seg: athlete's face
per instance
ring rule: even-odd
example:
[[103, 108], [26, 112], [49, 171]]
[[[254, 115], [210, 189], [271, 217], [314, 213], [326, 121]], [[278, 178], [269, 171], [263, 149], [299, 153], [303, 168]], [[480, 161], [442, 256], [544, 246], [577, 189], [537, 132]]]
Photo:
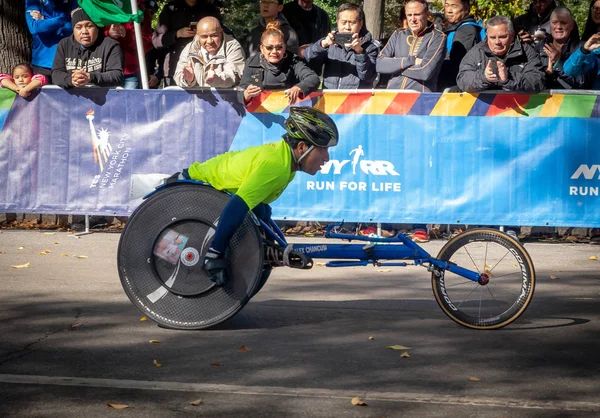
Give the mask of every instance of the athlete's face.
[[315, 175], [328, 160], [329, 162], [329, 155], [328, 148], [315, 147], [311, 151], [304, 159], [301, 163], [301, 167], [304, 172], [311, 175]]

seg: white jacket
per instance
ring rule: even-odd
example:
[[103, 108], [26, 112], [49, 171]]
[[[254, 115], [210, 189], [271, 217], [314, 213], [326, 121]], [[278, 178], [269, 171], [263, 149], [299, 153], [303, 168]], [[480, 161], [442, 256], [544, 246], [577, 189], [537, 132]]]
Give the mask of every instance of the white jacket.
[[[201, 47], [199, 42], [196, 38], [185, 47], [180, 56], [174, 76], [175, 83], [181, 88], [198, 87], [231, 88], [239, 84], [244, 69], [245, 61], [245, 56], [242, 48], [238, 41], [229, 35], [225, 35], [221, 46], [215, 55], [209, 59], [201, 52]], [[188, 83], [185, 78], [183, 69], [188, 66], [190, 59], [193, 64], [195, 77], [191, 83]], [[216, 74], [213, 80], [209, 83], [205, 81], [206, 76], [212, 65]]]

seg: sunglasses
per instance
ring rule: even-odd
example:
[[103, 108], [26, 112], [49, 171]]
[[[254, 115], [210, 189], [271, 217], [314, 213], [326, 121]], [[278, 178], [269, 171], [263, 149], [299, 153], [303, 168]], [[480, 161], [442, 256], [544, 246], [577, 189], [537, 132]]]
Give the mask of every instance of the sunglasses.
[[273, 51], [274, 49], [277, 51], [282, 51], [286, 48], [285, 47], [284, 45], [263, 45], [265, 44], [261, 45], [269, 52]]

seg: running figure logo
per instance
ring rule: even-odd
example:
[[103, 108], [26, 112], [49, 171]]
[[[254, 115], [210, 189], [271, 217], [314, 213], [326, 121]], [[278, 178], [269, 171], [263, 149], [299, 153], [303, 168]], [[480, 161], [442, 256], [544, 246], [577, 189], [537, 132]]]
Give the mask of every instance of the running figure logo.
[[353, 174], [356, 174], [356, 167], [358, 163], [361, 156], [364, 156], [364, 152], [362, 148], [362, 145], [358, 145], [358, 147], [352, 150], [349, 154], [350, 155], [354, 154], [352, 162], [352, 166]]

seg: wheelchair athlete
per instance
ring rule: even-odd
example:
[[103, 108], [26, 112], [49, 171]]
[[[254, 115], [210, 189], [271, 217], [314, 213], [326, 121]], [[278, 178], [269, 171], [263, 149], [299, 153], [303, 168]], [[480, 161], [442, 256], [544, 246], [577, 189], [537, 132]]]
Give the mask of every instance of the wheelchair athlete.
[[281, 141], [252, 147], [241, 151], [226, 152], [202, 163], [196, 162], [183, 172], [184, 177], [209, 183], [217, 190], [225, 190], [233, 194], [220, 216], [213, 240], [204, 260], [204, 269], [212, 281], [221, 287], [228, 279], [229, 262], [226, 255], [226, 250], [230, 240], [244, 220], [247, 213], [251, 209], [261, 220], [268, 221], [271, 216], [271, 209], [268, 204], [276, 200], [294, 178], [297, 170], [314, 176], [329, 159], [328, 148], [338, 144], [338, 130], [333, 120], [326, 114], [316, 109], [308, 107], [291, 107], [289, 116], [285, 122], [286, 133]]

